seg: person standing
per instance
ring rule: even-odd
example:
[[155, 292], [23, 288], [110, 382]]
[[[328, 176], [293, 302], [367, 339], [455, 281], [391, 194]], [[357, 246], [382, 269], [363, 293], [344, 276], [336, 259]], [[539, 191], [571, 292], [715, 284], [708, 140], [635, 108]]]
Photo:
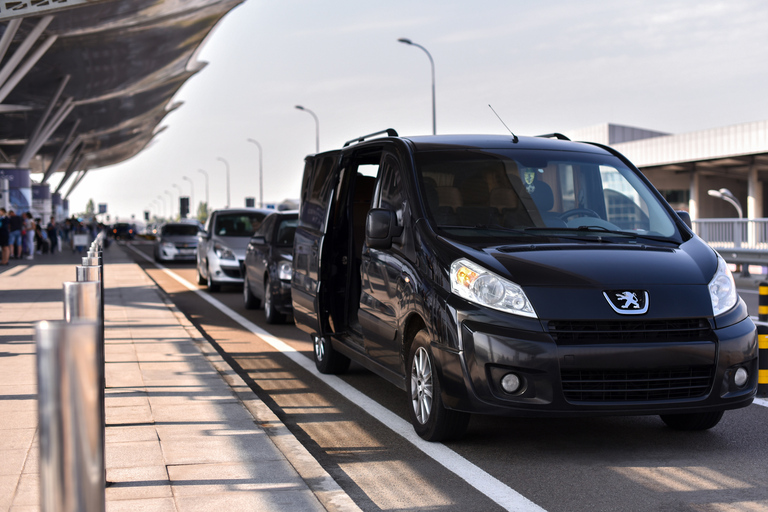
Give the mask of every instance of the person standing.
[[12, 256], [17, 259], [21, 259], [22, 255], [22, 245], [21, 232], [23, 224], [23, 221], [21, 217], [15, 214], [14, 210], [9, 210], [8, 214], [9, 224], [9, 241], [10, 251], [12, 252]]
[[34, 259], [35, 247], [35, 223], [32, 216], [31, 212], [26, 212], [23, 214], [24, 218], [24, 222], [23, 227], [25, 231], [25, 234], [27, 245], [29, 252], [25, 259], [31, 260]]
[[9, 218], [7, 217], [7, 213], [5, 209], [0, 207], [0, 265], [9, 265], [10, 249], [10, 233]]
[[55, 253], [58, 248], [58, 228], [55, 220], [55, 216], [51, 216], [50, 221], [46, 227], [46, 230], [50, 244], [50, 252]]

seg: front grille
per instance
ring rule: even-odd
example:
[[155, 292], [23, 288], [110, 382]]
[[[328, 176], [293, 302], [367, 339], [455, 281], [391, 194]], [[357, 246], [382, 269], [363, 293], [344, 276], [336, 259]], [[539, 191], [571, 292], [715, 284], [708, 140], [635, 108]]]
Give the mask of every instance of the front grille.
[[222, 272], [228, 277], [237, 279], [243, 277], [239, 268], [235, 268], [221, 267]]
[[705, 396], [711, 387], [713, 366], [694, 366], [677, 368], [653, 370], [562, 370], [561, 375], [564, 397], [570, 402], [627, 402], [673, 400], [696, 398]]
[[670, 320], [639, 320], [595, 321], [550, 321], [547, 326], [550, 334], [557, 345], [567, 345], [625, 343], [676, 342], [713, 341], [713, 335], [709, 322], [705, 319], [674, 319]]

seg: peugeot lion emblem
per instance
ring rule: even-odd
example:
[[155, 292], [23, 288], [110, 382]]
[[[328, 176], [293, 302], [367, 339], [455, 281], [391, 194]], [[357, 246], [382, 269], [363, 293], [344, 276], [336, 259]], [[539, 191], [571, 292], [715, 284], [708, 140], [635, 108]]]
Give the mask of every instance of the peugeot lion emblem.
[[648, 292], [643, 290], [613, 290], [609, 291], [604, 291], [603, 294], [607, 301], [615, 312], [625, 315], [637, 315], [644, 314], [648, 311], [649, 301]]

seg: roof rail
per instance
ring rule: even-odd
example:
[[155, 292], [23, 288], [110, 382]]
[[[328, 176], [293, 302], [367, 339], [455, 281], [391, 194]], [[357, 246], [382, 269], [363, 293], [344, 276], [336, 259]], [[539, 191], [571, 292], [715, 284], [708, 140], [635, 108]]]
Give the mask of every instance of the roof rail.
[[554, 133], [539, 135], [536, 137], [547, 138], [555, 138], [559, 140], [561, 140], [570, 141], [571, 139], [564, 135], [556, 132]]
[[355, 139], [350, 140], [344, 143], [343, 147], [346, 147], [354, 143], [362, 142], [367, 139], [378, 135], [385, 134], [390, 137], [397, 137], [398, 135], [397, 131], [389, 127], [388, 129], [373, 133], [365, 135]]

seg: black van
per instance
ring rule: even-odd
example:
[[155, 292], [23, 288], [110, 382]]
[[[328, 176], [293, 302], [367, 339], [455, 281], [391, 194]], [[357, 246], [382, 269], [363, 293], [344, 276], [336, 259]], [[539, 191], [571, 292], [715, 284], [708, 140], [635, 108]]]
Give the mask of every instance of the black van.
[[640, 415], [658, 414], [670, 428], [699, 431], [716, 426], [725, 410], [748, 406], [755, 396], [758, 372], [756, 331], [724, 260], [690, 230], [687, 214], [675, 212], [635, 166], [613, 149], [596, 144], [571, 142], [561, 135], [533, 137], [467, 135], [398, 137], [394, 129], [349, 141], [344, 148], [307, 157], [303, 180], [299, 226], [294, 241], [292, 296], [296, 324], [313, 336], [317, 369], [325, 373], [344, 372], [352, 359], [408, 392], [411, 422], [421, 438], [434, 441], [462, 436], [472, 413], [529, 416]]

